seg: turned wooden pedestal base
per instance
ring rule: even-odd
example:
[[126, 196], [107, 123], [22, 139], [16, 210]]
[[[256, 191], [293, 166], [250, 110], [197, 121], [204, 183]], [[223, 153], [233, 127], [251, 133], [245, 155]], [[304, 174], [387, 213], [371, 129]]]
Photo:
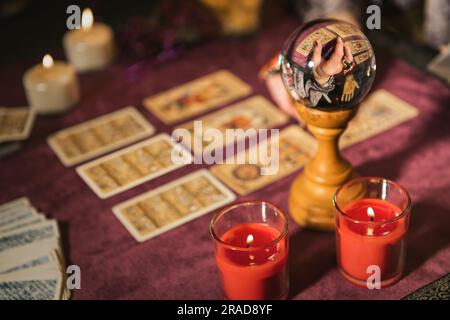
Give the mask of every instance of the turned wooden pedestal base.
[[[333, 230], [335, 225], [332, 198], [337, 188], [347, 180], [356, 176], [350, 163], [341, 156], [338, 146], [338, 140], [340, 136], [346, 128], [348, 123], [355, 114], [358, 108], [342, 110], [329, 110], [325, 111], [314, 108], [305, 107], [303, 104], [297, 103], [296, 108], [301, 117], [305, 120], [311, 133], [317, 138], [318, 144], [318, 150], [316, 156], [306, 165], [303, 173], [296, 178], [291, 187], [289, 198], [289, 206], [290, 214], [297, 223], [314, 229], [325, 230]], [[356, 199], [360, 196], [359, 191], [355, 194], [351, 196]]]

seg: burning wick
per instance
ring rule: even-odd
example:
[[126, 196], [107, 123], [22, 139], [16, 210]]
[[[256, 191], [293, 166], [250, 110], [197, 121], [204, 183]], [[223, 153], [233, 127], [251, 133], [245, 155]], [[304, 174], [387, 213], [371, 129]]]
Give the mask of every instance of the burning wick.
[[246, 243], [247, 248], [248, 248], [253, 244], [254, 238], [252, 234], [249, 234], [247, 238]]
[[[367, 212], [368, 215], [371, 222], [373, 222], [374, 221], [375, 213], [372, 207], [368, 207]], [[368, 227], [367, 231], [367, 235], [373, 236], [373, 231], [374, 231], [372, 227]]]
[[[249, 234], [246, 241], [246, 247], [248, 248], [253, 244], [254, 238], [252, 234]], [[253, 254], [249, 254], [249, 258], [250, 260], [254, 260], [254, 258], [255, 258]]]
[[374, 221], [375, 213], [372, 207], [368, 207], [367, 212], [368, 215], [371, 222], [373, 222]]

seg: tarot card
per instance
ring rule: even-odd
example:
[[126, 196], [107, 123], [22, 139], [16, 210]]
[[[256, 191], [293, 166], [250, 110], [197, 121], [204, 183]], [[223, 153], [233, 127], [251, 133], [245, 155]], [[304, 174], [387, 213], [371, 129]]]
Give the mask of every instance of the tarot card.
[[21, 279], [17, 280], [13, 279], [8, 280], [4, 280], [0, 276], [0, 300], [58, 300], [60, 297], [62, 277], [61, 274], [55, 273], [53, 277], [48, 277], [48, 279]]
[[27, 107], [20, 107], [8, 108], [0, 107], [0, 143], [8, 141], [24, 140], [29, 136], [35, 117], [35, 112], [31, 108]]
[[366, 98], [362, 103], [355, 118], [351, 120], [348, 127], [340, 138], [339, 147], [344, 148], [369, 138], [392, 128], [417, 116], [419, 111], [411, 105], [385, 90], [377, 90]]
[[[93, 191], [102, 199], [112, 196], [181, 167], [192, 162], [192, 158], [190, 154], [179, 145], [174, 143], [168, 134], [161, 134], [154, 137], [85, 164], [76, 168], [77, 172]], [[172, 156], [173, 152], [183, 158], [183, 161], [172, 162]]]
[[61, 275], [55, 274], [55, 278], [44, 279], [14, 280], [14, 279], [2, 281], [0, 276], [0, 300], [58, 300], [60, 296], [61, 284]]
[[[57, 254], [58, 258], [63, 256], [61, 245], [59, 238], [54, 238], [46, 240], [38, 241], [14, 247], [13, 249], [0, 252], [0, 273], [4, 273], [16, 269], [22, 269], [28, 265], [36, 265], [41, 264], [46, 261], [45, 257], [49, 255], [49, 253], [54, 252]], [[64, 259], [58, 259], [59, 265], [65, 265]]]
[[15, 199], [1, 205], [0, 206], [0, 217], [2, 213], [3, 212], [12, 208], [17, 207], [29, 207], [31, 206], [29, 201], [28, 198], [24, 197], [20, 197], [22, 198]]
[[225, 205], [235, 200], [235, 195], [216, 179], [204, 168], [193, 173], [117, 205], [113, 209], [114, 214], [137, 241], [141, 242], [147, 240]]
[[308, 56], [313, 48], [316, 41], [319, 40], [322, 45], [324, 45], [335, 38], [336, 38], [335, 34], [324, 28], [321, 28], [308, 35], [299, 45], [296, 49], [296, 51], [304, 56]]
[[367, 50], [370, 48], [367, 40], [363, 39], [365, 40], [352, 40], [345, 43], [348, 44], [351, 51], [353, 55], [355, 55], [359, 53]]
[[32, 207], [27, 198], [23, 197], [18, 199], [11, 201], [0, 206], [0, 233], [5, 233], [8, 229], [15, 228], [36, 222], [37, 220], [42, 221], [44, 220], [44, 217], [40, 214]]
[[32, 220], [35, 218], [39, 217], [38, 213], [34, 208], [27, 206], [22, 207], [13, 207], [7, 210], [2, 211], [0, 214], [0, 229], [7, 228], [19, 224], [23, 223], [23, 222]]
[[354, 56], [355, 61], [357, 64], [361, 64], [371, 57], [374, 54], [371, 54], [371, 50], [370, 50]]
[[63, 284], [61, 272], [56, 268], [50, 268], [41, 266], [0, 275], [0, 300], [57, 300], [61, 298]]
[[357, 27], [347, 23], [335, 23], [337, 24], [333, 24], [326, 26], [327, 29], [334, 32], [335, 33], [339, 36], [343, 38], [349, 37], [357, 35], [363, 35], [363, 34]]
[[[217, 164], [209, 169], [215, 176], [240, 195], [246, 195], [258, 190], [290, 174], [304, 166], [314, 155], [317, 147], [314, 138], [299, 127], [295, 125], [291, 125], [280, 132], [278, 136], [272, 137], [265, 141], [237, 155], [225, 164]], [[266, 153], [273, 159], [270, 162], [260, 157], [252, 159], [252, 155], [261, 154], [261, 150], [267, 150]], [[278, 154], [278, 160], [273, 156]], [[275, 170], [269, 170], [271, 166]], [[278, 162], [276, 166], [272, 165], [275, 163]]]
[[0, 256], [10, 251], [28, 244], [38, 243], [45, 242], [53, 242], [59, 238], [59, 232], [55, 221], [44, 221], [44, 222], [34, 225], [15, 230], [10, 232], [6, 233], [0, 235]]
[[448, 52], [444, 53], [441, 54], [436, 57], [427, 65], [427, 69], [441, 78], [447, 81], [448, 84], [450, 84], [450, 49]]
[[225, 70], [220, 70], [166, 91], [147, 98], [143, 101], [143, 105], [150, 111], [167, 124], [171, 124], [188, 118], [219, 106], [231, 101], [247, 95], [251, 92], [251, 87], [230, 72]]
[[31, 205], [27, 198], [23, 197], [0, 205], [0, 299], [66, 299], [70, 298], [70, 292], [65, 284], [66, 273], [57, 224], [54, 220], [48, 220]]
[[49, 267], [53, 267], [61, 269], [61, 263], [57, 255], [56, 251], [52, 250], [42, 254], [37, 257], [25, 258], [25, 257], [21, 260], [16, 260], [13, 266], [5, 267], [0, 268], [0, 275], [3, 274], [20, 271], [25, 270], [31, 268], [43, 266]]
[[130, 106], [71, 127], [64, 129], [53, 134], [48, 138], [48, 143], [52, 149], [65, 166], [71, 166], [85, 161], [142, 139], [153, 134], [155, 129], [135, 108]]
[[[25, 227], [33, 225], [38, 224], [45, 221], [45, 217], [41, 214], [37, 213], [22, 219], [16, 219], [13, 221], [8, 223], [4, 223], [0, 225], [0, 235], [4, 233], [5, 233]], [[34, 212], [36, 211], [33, 208]]]
[[[258, 129], [266, 129], [278, 127], [288, 121], [288, 117], [265, 98], [261, 96], [253, 96], [231, 106], [207, 115], [196, 120], [201, 122], [201, 130], [195, 130], [194, 120], [177, 127], [187, 129], [191, 134], [191, 139], [185, 145], [193, 151], [195, 155], [201, 155], [203, 150], [207, 147], [212, 145], [214, 142], [205, 141], [203, 138], [204, 131], [211, 128], [220, 130], [225, 138], [226, 129], [242, 129], [246, 132], [246, 136], [256, 135]], [[224, 138], [224, 142], [216, 147], [222, 147], [229, 144]], [[233, 141], [228, 141], [231, 143], [237, 142], [239, 137], [234, 136]]]

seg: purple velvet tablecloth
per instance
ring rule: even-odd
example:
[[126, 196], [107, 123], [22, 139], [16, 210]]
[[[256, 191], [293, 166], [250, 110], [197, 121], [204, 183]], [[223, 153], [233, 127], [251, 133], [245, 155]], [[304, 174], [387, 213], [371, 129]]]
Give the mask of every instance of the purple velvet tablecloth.
[[[191, 165], [175, 171], [106, 200], [99, 199], [80, 178], [73, 168], [65, 168], [46, 143], [46, 137], [52, 132], [128, 105], [134, 105], [162, 132], [170, 132], [171, 128], [163, 124], [142, 106], [143, 98], [219, 69], [228, 69], [253, 86], [254, 94], [269, 95], [263, 84], [256, 77], [259, 67], [269, 59], [296, 25], [294, 21], [286, 21], [248, 40], [217, 40], [197, 47], [185, 53], [178, 59], [159, 64], [143, 63], [132, 66], [119, 62], [104, 71], [81, 76], [82, 102], [66, 115], [37, 118], [31, 135], [19, 153], [0, 161], [0, 203], [22, 196], [28, 196], [35, 206], [60, 222], [62, 236], [68, 261], [81, 267], [82, 289], [73, 291], [73, 299], [222, 299], [221, 289], [213, 255], [213, 248], [208, 229], [211, 213], [146, 242], [137, 243], [110, 211], [113, 205], [199, 169], [200, 165]], [[295, 299], [397, 299], [450, 271], [450, 88], [399, 60], [389, 59], [381, 52], [377, 52], [378, 72], [374, 89], [383, 87], [418, 108], [421, 113], [415, 119], [349, 148], [344, 153], [361, 175], [383, 176], [399, 182], [409, 190], [413, 201], [405, 276], [398, 284], [382, 290], [368, 290], [352, 286], [341, 278], [336, 268], [334, 234], [304, 230], [290, 220], [290, 273], [291, 297]], [[21, 83], [22, 74], [29, 65], [19, 64], [5, 67], [0, 74], [0, 102], [5, 105], [26, 105]], [[270, 201], [287, 211], [288, 189], [297, 172], [251, 195], [239, 199], [262, 199]]]

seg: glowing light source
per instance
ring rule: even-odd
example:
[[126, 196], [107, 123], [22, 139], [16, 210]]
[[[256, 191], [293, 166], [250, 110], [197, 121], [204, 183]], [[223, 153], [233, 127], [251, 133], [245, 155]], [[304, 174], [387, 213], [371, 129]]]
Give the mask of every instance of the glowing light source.
[[249, 234], [246, 241], [247, 245], [247, 247], [249, 247], [253, 244], [254, 238], [252, 234]]
[[375, 217], [375, 213], [372, 207], [368, 207], [367, 212], [368, 215], [371, 221], [373, 221]]
[[92, 11], [90, 8], [85, 8], [82, 13], [81, 24], [83, 30], [89, 30], [92, 28], [94, 21], [94, 19]]
[[54, 65], [54, 61], [51, 55], [47, 54], [43, 57], [42, 63], [45, 69], [46, 68], [50, 68]]
[[[367, 212], [368, 215], [371, 222], [374, 221], [375, 213], [372, 207], [368, 207]], [[368, 227], [367, 231], [367, 235], [372, 236], [374, 235], [374, 229], [372, 227]]]

